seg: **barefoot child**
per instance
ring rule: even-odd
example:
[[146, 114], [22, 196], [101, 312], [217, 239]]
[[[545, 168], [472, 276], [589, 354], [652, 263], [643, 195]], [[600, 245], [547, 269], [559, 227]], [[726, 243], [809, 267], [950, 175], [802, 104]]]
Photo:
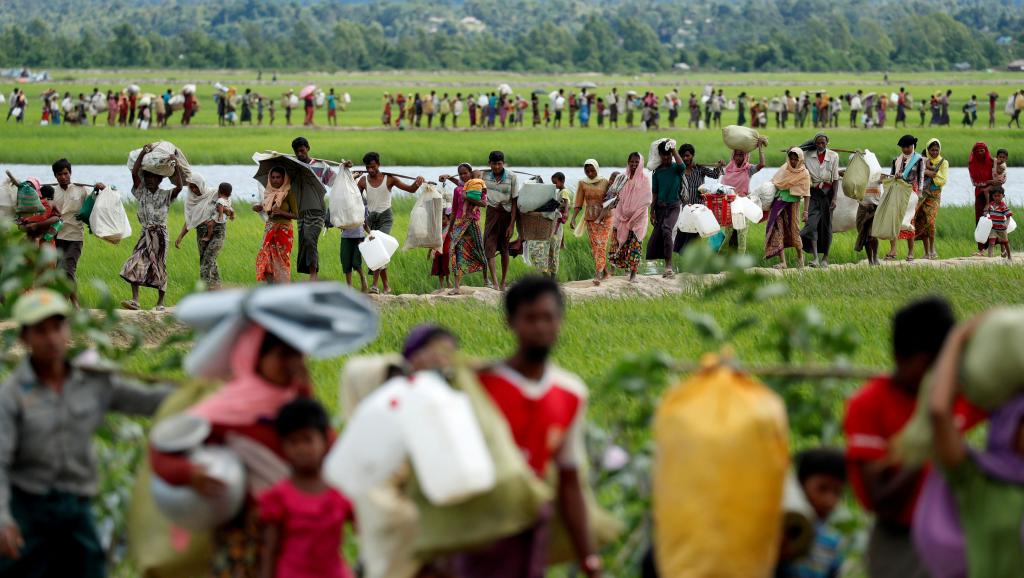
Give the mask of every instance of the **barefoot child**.
[[441, 251], [434, 249], [429, 250], [429, 256], [432, 260], [431, 276], [436, 276], [439, 280], [439, 290], [442, 291], [450, 287], [450, 267], [449, 262], [450, 258], [451, 228], [451, 209], [446, 209], [442, 217], [443, 235], [443, 243]]
[[1001, 186], [995, 185], [989, 191], [990, 201], [984, 214], [992, 220], [992, 227], [989, 238], [988, 251], [988, 256], [993, 257], [993, 248], [997, 243], [1001, 248], [1001, 255], [1007, 259], [1011, 259], [1007, 228], [1009, 221], [1013, 214], [1004, 201], [1004, 190]]
[[358, 275], [360, 282], [360, 291], [365, 294], [367, 290], [367, 282], [362, 267], [362, 256], [359, 250], [359, 246], [370, 231], [367, 220], [369, 214], [364, 205], [364, 224], [360, 227], [342, 230], [341, 237], [340, 258], [343, 272], [348, 286], [353, 287], [353, 271]]
[[353, 507], [346, 497], [326, 484], [321, 475], [321, 464], [328, 447], [328, 417], [322, 406], [312, 399], [298, 398], [281, 408], [274, 425], [281, 442], [281, 449], [292, 470], [292, 474], [259, 497], [260, 520], [266, 523], [260, 578], [352, 578], [352, 574], [340, 556], [345, 522], [354, 522]]
[[208, 241], [212, 238], [214, 227], [219, 224], [224, 226], [229, 218], [232, 222], [235, 218], [235, 214], [230, 202], [230, 198], [232, 191], [232, 186], [228, 183], [221, 183], [218, 188], [216, 200], [214, 206], [214, 216], [206, 222], [206, 228], [207, 232], [203, 240]]

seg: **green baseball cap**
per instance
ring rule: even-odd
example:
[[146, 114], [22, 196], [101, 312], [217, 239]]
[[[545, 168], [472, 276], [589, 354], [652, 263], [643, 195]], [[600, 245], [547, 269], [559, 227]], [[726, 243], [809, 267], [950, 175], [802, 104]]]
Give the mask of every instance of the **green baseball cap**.
[[14, 321], [21, 327], [30, 326], [54, 316], [61, 316], [66, 317], [70, 315], [72, 310], [68, 302], [61, 294], [49, 289], [34, 289], [21, 296], [14, 305], [12, 315]]

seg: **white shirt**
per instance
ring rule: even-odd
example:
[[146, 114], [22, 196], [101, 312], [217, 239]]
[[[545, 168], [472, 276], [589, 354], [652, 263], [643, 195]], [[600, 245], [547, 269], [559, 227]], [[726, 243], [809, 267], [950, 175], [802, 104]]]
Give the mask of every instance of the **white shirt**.
[[84, 200], [90, 192], [88, 188], [71, 183], [66, 190], [58, 185], [54, 187], [54, 205], [61, 213], [63, 225], [56, 238], [65, 241], [84, 241], [84, 223], [76, 219], [75, 215], [81, 210]]

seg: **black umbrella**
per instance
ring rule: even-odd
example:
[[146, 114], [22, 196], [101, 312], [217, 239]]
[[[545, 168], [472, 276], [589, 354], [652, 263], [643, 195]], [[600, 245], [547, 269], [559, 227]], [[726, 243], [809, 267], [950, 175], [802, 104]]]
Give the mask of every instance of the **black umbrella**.
[[308, 195], [313, 195], [323, 198], [328, 191], [313, 170], [311, 166], [299, 160], [295, 156], [272, 151], [267, 151], [260, 153], [255, 153], [252, 158], [259, 166], [253, 178], [266, 188], [270, 171], [276, 167], [282, 167], [287, 173], [291, 182], [291, 190], [300, 199]]

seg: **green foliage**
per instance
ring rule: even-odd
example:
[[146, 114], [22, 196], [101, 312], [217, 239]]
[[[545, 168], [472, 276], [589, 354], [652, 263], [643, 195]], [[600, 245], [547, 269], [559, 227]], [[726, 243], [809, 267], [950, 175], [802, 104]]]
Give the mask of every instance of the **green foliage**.
[[[0, 64], [67, 67], [128, 66], [211, 68], [259, 67], [276, 69], [361, 70], [395, 69], [652, 71], [664, 70], [677, 61], [719, 70], [810, 70], [950, 69], [960, 61], [981, 68], [1003, 64], [1014, 54], [998, 49], [994, 41], [1001, 36], [1017, 37], [1024, 21], [1018, 8], [997, 0], [950, 0], [939, 5], [888, 0], [854, 0], [844, 3], [810, 0], [683, 1], [647, 0], [622, 5], [602, 0], [536, 2], [532, 0], [333, 2], [329, 0], [173, 0], [159, 3], [112, 0], [61, 0], [45, 3], [11, 0], [0, 6], [0, 45], [7, 47]], [[65, 18], [50, 26], [52, 14], [89, 14], [90, 18]]]

